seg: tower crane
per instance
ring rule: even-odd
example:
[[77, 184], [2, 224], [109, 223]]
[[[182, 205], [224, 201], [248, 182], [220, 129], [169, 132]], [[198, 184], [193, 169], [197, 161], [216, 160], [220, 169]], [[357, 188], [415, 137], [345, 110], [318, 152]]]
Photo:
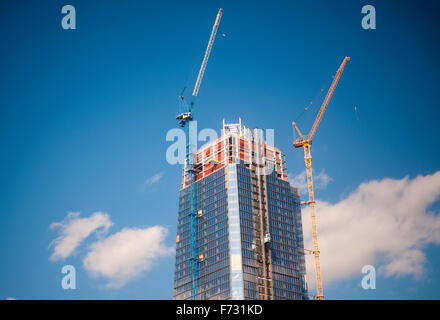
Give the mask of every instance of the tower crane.
[[349, 57], [345, 57], [334, 77], [331, 85], [317, 116], [311, 129], [308, 135], [304, 135], [303, 136], [295, 122], [291, 122], [293, 126], [299, 134], [298, 138], [294, 140], [293, 145], [296, 148], [304, 147], [305, 161], [307, 178], [308, 192], [309, 200], [304, 202], [309, 205], [311, 218], [313, 243], [313, 250], [315, 269], [317, 292], [316, 298], [319, 300], [324, 300], [321, 274], [320, 259], [320, 253], [318, 243], [318, 235], [316, 213], [314, 193], [312, 173], [311, 154], [311, 148], [312, 140], [320, 123], [328, 105], [344, 69], [346, 64], [350, 59]]
[[185, 170], [185, 177], [188, 184], [188, 197], [189, 205], [188, 216], [190, 224], [190, 276], [191, 300], [198, 300], [198, 265], [199, 261], [197, 253], [197, 220], [195, 204], [195, 167], [196, 144], [195, 142], [197, 138], [194, 134], [193, 130], [193, 109], [203, 78], [219, 25], [224, 10], [220, 8], [217, 15], [204, 56], [200, 70], [193, 90], [191, 102], [188, 104], [182, 92], [179, 96], [183, 112], [176, 117], [181, 127], [185, 127], [186, 131], [186, 147]]

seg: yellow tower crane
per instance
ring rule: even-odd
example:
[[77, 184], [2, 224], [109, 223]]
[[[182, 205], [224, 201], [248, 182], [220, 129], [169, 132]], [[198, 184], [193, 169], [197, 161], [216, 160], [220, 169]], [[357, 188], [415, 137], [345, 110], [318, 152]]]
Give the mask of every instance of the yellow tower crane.
[[336, 73], [322, 105], [311, 129], [308, 135], [302, 135], [298, 127], [295, 122], [292, 122], [293, 127], [297, 130], [299, 137], [293, 141], [293, 147], [298, 148], [303, 147], [304, 149], [308, 191], [309, 200], [304, 202], [309, 205], [310, 209], [312, 229], [313, 245], [313, 251], [315, 266], [317, 293], [316, 297], [319, 301], [324, 299], [320, 263], [320, 253], [318, 243], [318, 235], [316, 213], [314, 193], [312, 173], [311, 154], [310, 150], [311, 148], [312, 140], [320, 123], [335, 89], [338, 83], [346, 64], [350, 58], [346, 56]]

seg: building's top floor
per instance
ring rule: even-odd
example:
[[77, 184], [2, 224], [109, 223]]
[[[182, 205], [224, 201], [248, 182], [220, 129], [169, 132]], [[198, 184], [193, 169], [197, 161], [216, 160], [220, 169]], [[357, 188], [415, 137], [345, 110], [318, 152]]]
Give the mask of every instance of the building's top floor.
[[[226, 124], [223, 119], [222, 133], [221, 137], [202, 146], [197, 152], [195, 158], [195, 182], [222, 168], [228, 164], [237, 163], [241, 161], [245, 163], [247, 167], [252, 168], [258, 167], [261, 170], [265, 170], [270, 172], [275, 171], [278, 178], [287, 181], [287, 173], [285, 157], [278, 148], [270, 145], [270, 141], [273, 141], [273, 131], [266, 130], [266, 140], [262, 129], [250, 129], [243, 126], [240, 118], [239, 123], [233, 124]], [[185, 188], [188, 184], [187, 177], [183, 174], [182, 188]], [[183, 172], [185, 173], [185, 167]]]

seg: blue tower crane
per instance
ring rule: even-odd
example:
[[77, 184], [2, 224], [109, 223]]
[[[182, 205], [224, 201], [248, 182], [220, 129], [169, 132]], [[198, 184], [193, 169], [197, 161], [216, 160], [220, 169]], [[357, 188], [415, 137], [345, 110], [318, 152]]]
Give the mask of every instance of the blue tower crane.
[[176, 117], [180, 126], [185, 128], [186, 134], [186, 147], [185, 170], [185, 178], [188, 184], [188, 196], [189, 206], [188, 215], [190, 223], [190, 273], [191, 295], [192, 300], [198, 300], [198, 265], [199, 261], [197, 251], [197, 224], [195, 190], [195, 180], [196, 174], [195, 169], [196, 145], [197, 137], [194, 136], [193, 123], [194, 119], [193, 114], [193, 109], [195, 102], [195, 98], [197, 97], [207, 64], [216, 35], [223, 11], [221, 7], [217, 15], [203, 60], [192, 95], [191, 103], [187, 103], [183, 93], [179, 96], [181, 103], [181, 107], [183, 112]]

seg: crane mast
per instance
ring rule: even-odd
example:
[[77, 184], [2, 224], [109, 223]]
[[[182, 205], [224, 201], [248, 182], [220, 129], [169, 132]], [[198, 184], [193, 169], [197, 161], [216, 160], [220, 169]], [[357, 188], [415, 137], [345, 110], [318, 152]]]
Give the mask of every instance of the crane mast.
[[193, 132], [193, 123], [194, 119], [192, 113], [195, 99], [198, 94], [215, 38], [223, 11], [221, 7], [217, 15], [208, 44], [197, 79], [192, 95], [192, 100], [188, 106], [183, 93], [179, 96], [183, 110], [183, 112], [176, 117], [181, 127], [185, 127], [186, 135], [186, 147], [185, 170], [185, 179], [188, 184], [188, 202], [189, 206], [188, 215], [190, 226], [190, 278], [191, 300], [198, 300], [198, 265], [199, 261], [197, 251], [197, 224], [195, 190], [195, 178], [196, 174], [195, 170], [196, 140], [195, 132]]
[[313, 250], [315, 269], [317, 292], [316, 298], [319, 300], [324, 300], [321, 272], [320, 259], [320, 254], [318, 240], [318, 235], [315, 202], [313, 182], [311, 156], [311, 148], [312, 140], [329, 103], [335, 89], [338, 83], [346, 64], [350, 59], [349, 57], [345, 57], [334, 78], [312, 127], [308, 135], [303, 136], [295, 122], [292, 122], [293, 127], [297, 130], [299, 137], [293, 143], [295, 148], [303, 147], [305, 156], [304, 157], [306, 169], [308, 192], [309, 200], [304, 202], [304, 203], [309, 205], [310, 209], [311, 222], [312, 226]]

